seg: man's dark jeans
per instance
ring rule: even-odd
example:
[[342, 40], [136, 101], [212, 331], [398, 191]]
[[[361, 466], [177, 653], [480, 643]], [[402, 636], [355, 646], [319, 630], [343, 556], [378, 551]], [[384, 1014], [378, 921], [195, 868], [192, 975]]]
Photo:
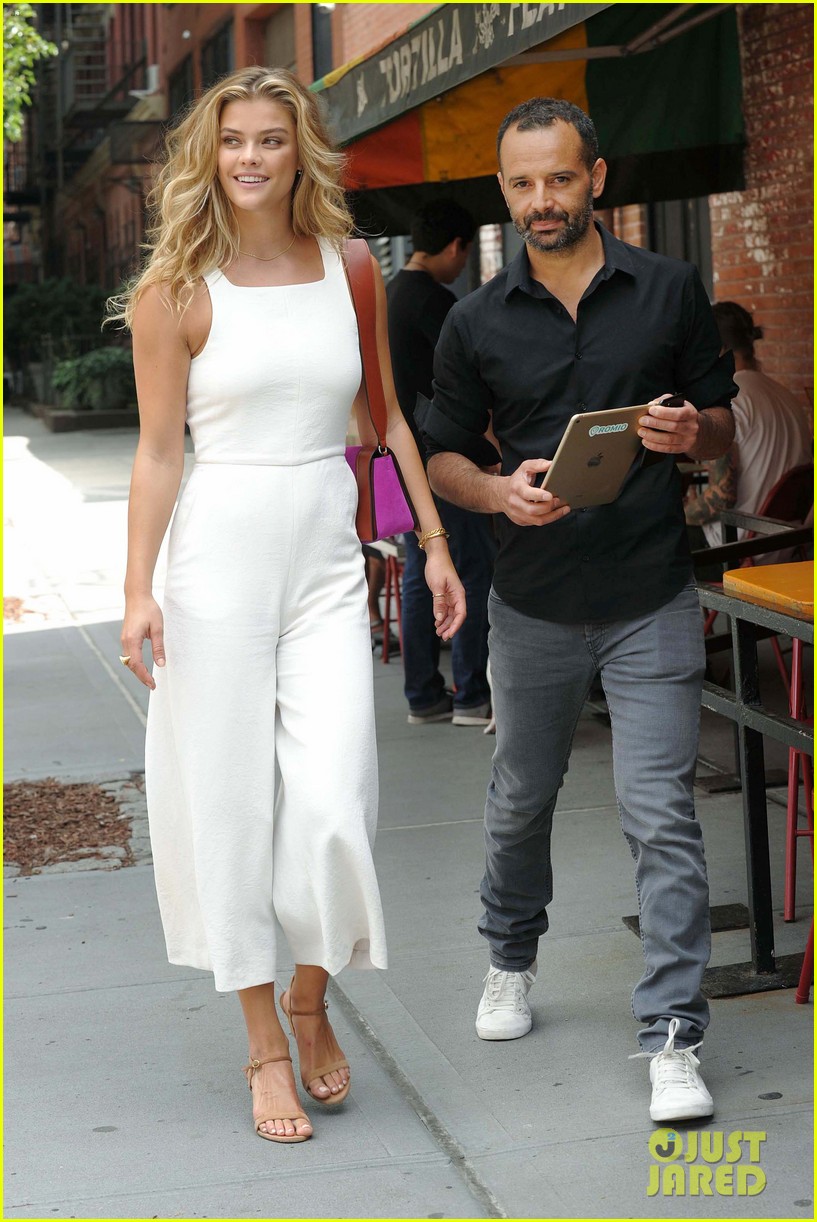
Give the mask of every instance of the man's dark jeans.
[[[486, 674], [488, 623], [487, 601], [491, 585], [496, 549], [489, 516], [469, 512], [437, 499], [441, 521], [450, 535], [449, 546], [455, 567], [465, 588], [467, 604], [467, 618], [451, 643], [453, 681], [456, 687], [455, 704], [457, 708], [471, 708], [487, 703], [490, 695]], [[403, 658], [405, 677], [405, 694], [411, 710], [430, 708], [443, 698], [446, 683], [439, 669], [440, 640], [435, 631], [432, 597], [424, 578], [425, 554], [418, 548], [415, 534], [404, 535], [406, 551], [402, 593]]]

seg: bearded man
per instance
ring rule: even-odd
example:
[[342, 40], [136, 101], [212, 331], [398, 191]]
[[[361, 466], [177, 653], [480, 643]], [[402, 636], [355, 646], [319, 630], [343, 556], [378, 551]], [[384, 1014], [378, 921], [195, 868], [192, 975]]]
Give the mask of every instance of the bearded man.
[[[430, 484], [440, 496], [468, 510], [495, 514], [500, 549], [489, 601], [490, 649], [497, 740], [485, 812], [486, 869], [480, 892], [484, 911], [478, 927], [489, 943], [490, 965], [477, 1015], [477, 1034], [488, 1041], [519, 1038], [532, 1028], [527, 995], [536, 976], [538, 939], [547, 929], [552, 887], [550, 842], [553, 813], [582, 705], [597, 672], [603, 682], [612, 722], [614, 776], [622, 827], [635, 861], [641, 935], [646, 965], [632, 996], [641, 1054], [650, 1060], [651, 1118], [660, 1123], [711, 1116], [714, 1107], [694, 1055], [710, 1018], [700, 982], [710, 953], [709, 898], [701, 832], [692, 803], [704, 655], [701, 617], [690, 564], [677, 459], [720, 457], [732, 443], [733, 360], [720, 352], [719, 329], [695, 267], [620, 242], [593, 220], [594, 201], [602, 194], [606, 173], [593, 124], [580, 108], [561, 100], [537, 97], [515, 108], [500, 125], [497, 142], [500, 186], [523, 247], [505, 270], [450, 310], [435, 355], [433, 397], [423, 420]], [[575, 511], [538, 486], [572, 415], [650, 402], [638, 427], [644, 450], [614, 503]], [[484, 435], [491, 429], [501, 449], [501, 475], [491, 471], [500, 456]], [[663, 406], [666, 396], [680, 396], [684, 406]]]

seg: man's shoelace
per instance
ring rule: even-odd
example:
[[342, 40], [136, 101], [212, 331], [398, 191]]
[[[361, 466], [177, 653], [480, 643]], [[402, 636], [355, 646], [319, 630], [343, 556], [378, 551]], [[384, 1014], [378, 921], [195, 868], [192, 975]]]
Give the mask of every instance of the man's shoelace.
[[651, 1061], [661, 1058], [657, 1069], [666, 1084], [682, 1084], [689, 1080], [693, 1068], [701, 1064], [693, 1052], [702, 1046], [702, 1040], [683, 1049], [675, 1050], [674, 1041], [680, 1024], [674, 1017], [669, 1023], [667, 1039], [663, 1049], [643, 1051], [630, 1055], [628, 1059], [647, 1059]]
[[522, 980], [530, 980], [529, 973], [507, 972], [490, 970], [482, 982], [487, 984], [486, 995], [488, 1000], [493, 1003], [502, 1003], [506, 1005], [516, 1007], [521, 1003], [525, 995], [522, 986]]
[[664, 1087], [685, 1086], [694, 1080], [694, 1067], [701, 1063], [688, 1049], [675, 1052], [658, 1054], [656, 1076], [658, 1080], [656, 1084]]

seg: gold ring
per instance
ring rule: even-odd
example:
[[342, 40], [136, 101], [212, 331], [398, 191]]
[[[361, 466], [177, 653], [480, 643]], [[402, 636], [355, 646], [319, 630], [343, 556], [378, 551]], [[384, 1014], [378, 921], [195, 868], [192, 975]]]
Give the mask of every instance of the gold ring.
[[438, 595], [433, 596], [433, 600], [445, 599], [446, 596], [442, 594]]
[[120, 662], [126, 667], [128, 667], [131, 660], [131, 656], [129, 655], [124, 656], [120, 655], [119, 658]]

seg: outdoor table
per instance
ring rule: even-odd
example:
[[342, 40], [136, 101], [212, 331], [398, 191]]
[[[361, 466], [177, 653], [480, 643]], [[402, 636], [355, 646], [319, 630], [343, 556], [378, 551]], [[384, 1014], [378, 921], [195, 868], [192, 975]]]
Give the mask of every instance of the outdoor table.
[[789, 986], [789, 977], [784, 979], [775, 960], [763, 740], [764, 733], [813, 757], [813, 729], [803, 722], [765, 710], [760, 700], [757, 641], [772, 632], [813, 644], [813, 562], [735, 569], [724, 574], [724, 588], [703, 584], [698, 587], [700, 606], [719, 611], [730, 618], [735, 692], [705, 681], [702, 706], [736, 723], [743, 802], [751, 957], [751, 963], [730, 966], [736, 984], [731, 993], [760, 991]]
[[689, 486], [694, 486], [701, 490], [706, 487], [709, 481], [709, 464], [702, 461], [685, 461], [675, 463], [682, 477], [684, 492]]

